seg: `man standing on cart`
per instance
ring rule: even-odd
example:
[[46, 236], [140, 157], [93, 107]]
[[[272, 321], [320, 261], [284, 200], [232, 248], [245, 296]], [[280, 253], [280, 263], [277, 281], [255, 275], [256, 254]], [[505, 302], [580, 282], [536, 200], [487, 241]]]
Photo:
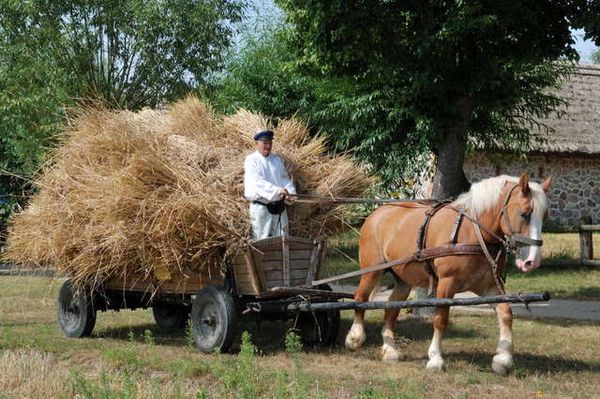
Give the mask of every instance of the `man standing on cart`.
[[261, 239], [271, 236], [279, 236], [288, 225], [288, 216], [285, 208], [286, 204], [294, 202], [296, 193], [296, 189], [289, 175], [281, 158], [271, 152], [274, 134], [271, 130], [261, 130], [253, 135], [256, 150], [245, 158], [244, 167], [244, 196], [250, 203], [249, 211], [253, 235], [253, 239]]

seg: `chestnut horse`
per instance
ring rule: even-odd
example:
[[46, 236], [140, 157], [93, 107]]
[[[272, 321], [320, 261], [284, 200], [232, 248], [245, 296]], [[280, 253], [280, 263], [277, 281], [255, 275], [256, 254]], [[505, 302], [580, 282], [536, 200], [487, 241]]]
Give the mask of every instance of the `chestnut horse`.
[[[497, 243], [505, 237], [521, 235], [526, 237], [525, 242], [533, 245], [526, 246], [516, 253], [516, 266], [526, 272], [539, 267], [541, 259], [541, 240], [542, 222], [547, 209], [547, 194], [551, 185], [551, 177], [541, 184], [528, 182], [528, 178], [525, 174], [518, 178], [507, 176], [493, 177], [473, 184], [469, 192], [463, 194], [451, 204], [436, 211], [429, 220], [424, 247], [429, 248], [448, 245], [452, 235], [459, 244]], [[502, 294], [503, 287], [499, 279], [505, 268], [505, 253], [501, 251], [496, 269], [484, 254], [458, 255], [445, 255], [429, 261], [433, 270], [427, 271], [424, 262], [414, 261], [391, 268], [397, 280], [389, 301], [405, 300], [413, 286], [427, 287], [433, 282], [437, 282], [436, 298], [451, 298], [458, 292], [471, 291], [481, 296]], [[389, 204], [379, 208], [367, 218], [361, 230], [359, 245], [359, 256], [361, 269], [410, 256], [414, 253], [426, 213], [431, 207], [417, 203]], [[495, 372], [505, 374], [513, 365], [512, 312], [508, 303], [495, 304], [500, 330], [496, 354], [493, 358], [492, 367]], [[434, 333], [428, 352], [427, 369], [440, 370], [444, 367], [441, 346], [442, 335], [448, 324], [449, 307], [437, 307], [433, 321]], [[384, 318], [382, 356], [385, 361], [394, 361], [400, 359], [400, 354], [394, 343], [394, 330], [399, 310], [386, 309]], [[364, 324], [364, 310], [356, 310], [354, 321], [346, 337], [346, 347], [352, 350], [359, 349], [366, 339]], [[383, 270], [362, 275], [355, 297], [356, 302], [364, 302], [379, 289], [379, 284]], [[462, 209], [466, 216], [457, 231], [457, 214]], [[480, 231], [481, 241], [476, 237]]]

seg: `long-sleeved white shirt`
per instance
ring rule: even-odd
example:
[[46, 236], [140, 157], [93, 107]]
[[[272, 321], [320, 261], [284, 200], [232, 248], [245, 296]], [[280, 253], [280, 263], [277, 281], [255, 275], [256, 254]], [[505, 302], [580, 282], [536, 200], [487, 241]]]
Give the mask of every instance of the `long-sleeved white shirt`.
[[296, 189], [289, 175], [281, 158], [272, 153], [265, 157], [257, 151], [246, 156], [244, 164], [244, 195], [247, 200], [252, 201], [259, 201], [265, 203], [276, 201], [281, 199], [280, 188], [286, 188], [290, 194], [296, 194]]

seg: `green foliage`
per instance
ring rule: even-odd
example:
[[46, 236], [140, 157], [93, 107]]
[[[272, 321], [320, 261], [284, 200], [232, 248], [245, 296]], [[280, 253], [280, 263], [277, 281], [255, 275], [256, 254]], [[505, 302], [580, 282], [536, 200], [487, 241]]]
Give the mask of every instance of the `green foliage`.
[[242, 339], [239, 353], [236, 359], [227, 359], [219, 355], [219, 360], [213, 369], [213, 374], [219, 379], [222, 384], [222, 393], [233, 392], [237, 392], [238, 398], [255, 398], [260, 397], [260, 382], [263, 377], [263, 370], [259, 366], [256, 360], [257, 348], [251, 343], [251, 335], [245, 330], [242, 335]]
[[93, 1], [0, 0], [0, 132], [0, 199], [8, 199], [11, 204], [31, 192], [28, 180], [44, 161], [48, 149], [56, 144], [60, 125], [65, 119], [65, 109], [75, 105], [76, 99], [101, 101], [110, 107], [135, 109], [177, 99], [199, 85], [222, 67], [223, 50], [229, 45], [235, 22], [240, 20], [243, 9], [242, 0], [212, 0], [201, 2], [193, 0], [175, 0], [167, 2], [159, 0]]
[[195, 336], [191, 319], [188, 319], [186, 323], [185, 329], [184, 334], [185, 332], [185, 337], [186, 345], [191, 348], [195, 348], [196, 343], [195, 342]]
[[137, 397], [137, 389], [131, 375], [126, 371], [108, 374], [104, 370], [100, 377], [100, 381], [95, 381], [86, 377], [80, 372], [73, 370], [68, 381], [68, 385], [73, 396], [88, 399], [97, 399], [95, 398], [108, 399], [116, 398], [123, 399], [132, 399]]
[[600, 49], [599, 49], [595, 51], [594, 51], [591, 56], [591, 59], [594, 64], [600, 64]]
[[290, 25], [288, 44], [299, 58], [298, 64], [305, 71], [347, 81], [351, 86], [337, 91], [343, 94], [342, 108], [348, 110], [347, 105], [363, 112], [352, 113], [357, 129], [351, 127], [334, 138], [340, 148], [355, 148], [358, 154], [389, 180], [401, 176], [400, 166], [408, 164], [415, 155], [427, 149], [459, 161], [452, 164], [438, 165], [439, 170], [455, 175], [463, 170], [446, 170], [461, 167], [466, 145], [490, 148], [499, 146], [523, 152], [530, 148], [530, 129], [535, 123], [534, 118], [552, 111], [561, 101], [547, 91], [558, 86], [569, 67], [555, 60], [576, 60], [568, 20], [589, 7], [583, 2], [504, 1], [446, 2], [423, 1], [355, 2], [335, 1], [279, 0], [278, 4], [286, 11]]
[[285, 338], [285, 344], [286, 352], [290, 354], [295, 354], [301, 352], [302, 348], [302, 344], [301, 339], [297, 334], [292, 331], [289, 331]]

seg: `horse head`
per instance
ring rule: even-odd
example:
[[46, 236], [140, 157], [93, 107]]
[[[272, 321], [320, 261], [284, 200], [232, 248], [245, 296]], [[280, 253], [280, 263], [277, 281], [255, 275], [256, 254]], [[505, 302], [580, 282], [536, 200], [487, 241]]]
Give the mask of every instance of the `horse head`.
[[547, 210], [547, 193], [551, 187], [551, 176], [541, 184], [530, 182], [527, 174], [523, 174], [516, 183], [512, 181], [506, 181], [503, 190], [504, 194], [504, 202], [501, 209], [500, 230], [507, 238], [510, 244], [517, 248], [516, 266], [524, 272], [532, 271], [540, 266], [541, 258], [541, 245], [542, 223]]

